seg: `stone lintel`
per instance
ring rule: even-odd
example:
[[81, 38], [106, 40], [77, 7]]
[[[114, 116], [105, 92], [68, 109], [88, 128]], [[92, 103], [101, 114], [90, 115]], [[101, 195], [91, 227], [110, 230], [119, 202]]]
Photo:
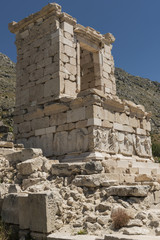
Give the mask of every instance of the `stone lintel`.
[[99, 47], [99, 48], [104, 46], [104, 44], [110, 45], [111, 44], [114, 42], [113, 39], [115, 40], [114, 36], [112, 35], [113, 34], [107, 33], [111, 35], [103, 35], [99, 33], [99, 32], [94, 29], [90, 27], [85, 27], [79, 24], [77, 24], [74, 29], [74, 31], [77, 35], [82, 37], [86, 39], [86, 38], [90, 40], [91, 42], [95, 42]]

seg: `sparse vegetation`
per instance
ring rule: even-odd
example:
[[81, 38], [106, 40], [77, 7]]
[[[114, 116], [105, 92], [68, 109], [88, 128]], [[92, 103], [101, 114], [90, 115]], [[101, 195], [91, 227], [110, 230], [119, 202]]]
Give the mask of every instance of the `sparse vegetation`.
[[81, 235], [87, 235], [88, 233], [86, 229], [83, 229], [81, 230], [76, 234]]
[[111, 218], [115, 229], [119, 229], [127, 225], [130, 219], [130, 217], [125, 209], [121, 208], [116, 208], [118, 209], [115, 209], [111, 215]]

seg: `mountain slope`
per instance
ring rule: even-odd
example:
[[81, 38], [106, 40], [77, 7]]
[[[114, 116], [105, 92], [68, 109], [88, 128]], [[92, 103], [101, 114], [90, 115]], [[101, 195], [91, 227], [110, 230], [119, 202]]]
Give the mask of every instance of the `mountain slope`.
[[15, 104], [15, 92], [16, 76], [15, 63], [14, 63], [5, 55], [1, 53], [0, 54], [0, 125], [2, 125], [2, 122], [10, 126], [12, 125], [12, 116], [13, 108]]
[[135, 76], [132, 75], [119, 68], [116, 68], [115, 71], [116, 82], [117, 88], [117, 94], [120, 98], [130, 100], [136, 103], [137, 104], [141, 104], [145, 106], [146, 111], [151, 111], [152, 113], [151, 123], [152, 127], [152, 132], [156, 133], [160, 132], [160, 83], [152, 81], [148, 79]]

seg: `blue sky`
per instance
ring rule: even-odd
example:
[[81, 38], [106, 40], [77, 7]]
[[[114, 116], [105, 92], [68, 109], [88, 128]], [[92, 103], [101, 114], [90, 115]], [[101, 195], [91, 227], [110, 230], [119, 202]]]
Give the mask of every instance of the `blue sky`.
[[[155, 81], [160, 81], [160, 0], [57, 0], [56, 2], [62, 6], [62, 11], [66, 12], [76, 18], [79, 23], [85, 26], [90, 26], [101, 32], [103, 34], [109, 32], [113, 33], [116, 39], [115, 43], [114, 43], [112, 52], [114, 57], [116, 67], [119, 67], [134, 75], [148, 78]], [[10, 57], [16, 63], [16, 48], [14, 44], [15, 38], [14, 34], [11, 34], [8, 29], [8, 23], [14, 21], [18, 21], [39, 10], [44, 6], [53, 1], [47, 0], [29, 0], [25, 1], [19, 0], [1, 0], [0, 5], [0, 51]]]

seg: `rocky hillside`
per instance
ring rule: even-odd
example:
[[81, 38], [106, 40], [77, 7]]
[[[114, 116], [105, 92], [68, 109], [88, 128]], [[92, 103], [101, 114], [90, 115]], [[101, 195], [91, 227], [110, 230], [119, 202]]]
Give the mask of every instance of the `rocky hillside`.
[[16, 76], [15, 63], [14, 63], [5, 55], [1, 53], [0, 54], [0, 134], [4, 131], [5, 133], [6, 129], [6, 126], [12, 127], [12, 116], [13, 108], [15, 104], [15, 88]]
[[[141, 104], [145, 106], [146, 110], [152, 112], [152, 121], [151, 119], [152, 127], [152, 131], [156, 133], [160, 132], [160, 83], [152, 81], [151, 80], [132, 75], [119, 68], [115, 68], [115, 73], [117, 88], [117, 93], [120, 98], [125, 99], [131, 100], [137, 104]], [[15, 102], [15, 81], [16, 77], [15, 68], [15, 64], [8, 57], [1, 53], [0, 54], [0, 127], [2, 123], [8, 126], [12, 126], [12, 115], [13, 109]]]
[[130, 100], [136, 103], [137, 104], [141, 104], [145, 106], [146, 110], [147, 111], [151, 111], [152, 113], [151, 123], [152, 125], [152, 132], [156, 133], [160, 133], [160, 83], [144, 78], [142, 78], [138, 76], [134, 76], [130, 74], [119, 68], [115, 68], [115, 73], [117, 88], [117, 93], [120, 98]]

